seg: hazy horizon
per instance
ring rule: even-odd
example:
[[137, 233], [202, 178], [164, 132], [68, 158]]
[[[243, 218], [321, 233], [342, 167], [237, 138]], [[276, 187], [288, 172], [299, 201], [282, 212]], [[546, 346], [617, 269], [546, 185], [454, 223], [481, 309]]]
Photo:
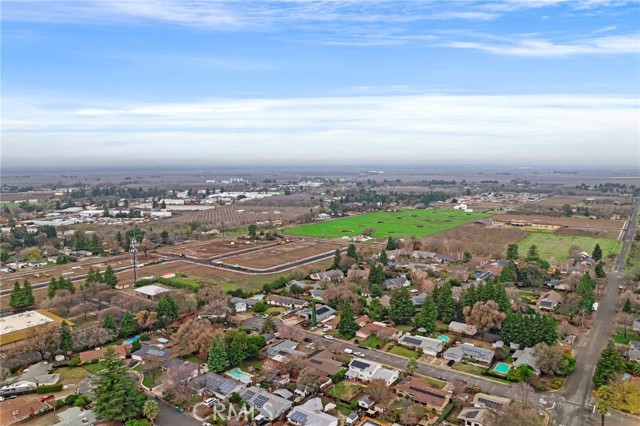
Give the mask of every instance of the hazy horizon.
[[550, 0], [471, 0], [463, 2], [325, 1], [256, 2], [159, 0], [104, 1], [3, 1], [2, 16], [2, 162], [3, 170], [37, 170], [82, 167], [146, 167], [303, 166], [372, 167], [376, 164], [412, 167], [422, 165], [528, 166], [552, 168], [640, 168], [640, 38], [638, 1]]

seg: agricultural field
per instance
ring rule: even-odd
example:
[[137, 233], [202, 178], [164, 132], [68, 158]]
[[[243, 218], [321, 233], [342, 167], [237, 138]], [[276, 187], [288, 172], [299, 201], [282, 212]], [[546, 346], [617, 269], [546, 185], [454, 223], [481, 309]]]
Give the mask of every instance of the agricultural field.
[[499, 214], [491, 218], [496, 222], [505, 223], [509, 221], [522, 221], [530, 223], [533, 229], [547, 229], [558, 234], [582, 236], [587, 236], [617, 239], [625, 224], [625, 220], [599, 219], [595, 220], [583, 217], [558, 217], [534, 215]]
[[[563, 206], [567, 204], [574, 208], [586, 208], [590, 215], [594, 215], [600, 218], [608, 218], [615, 214], [625, 218], [631, 214], [634, 202], [633, 197], [627, 197], [610, 194], [612, 195], [584, 196], [556, 195], [536, 201], [537, 202], [523, 204], [517, 208], [517, 211], [528, 214], [537, 214], [535, 213], [547, 214], [551, 213], [561, 215]], [[589, 197], [589, 202], [586, 201]]]
[[287, 244], [280, 245], [262, 250], [232, 257], [225, 258], [223, 262], [227, 264], [236, 264], [247, 267], [261, 269], [265, 269], [312, 256], [334, 251], [339, 248], [343, 248], [347, 245], [342, 241], [302, 239], [303, 240], [295, 240]]
[[258, 246], [276, 243], [272, 241], [263, 241], [259, 240], [255, 241], [243, 240], [235, 238], [222, 238], [220, 239], [197, 242], [177, 246], [161, 247], [157, 252], [161, 254], [166, 253], [179, 253], [187, 256], [204, 259], [217, 255], [228, 254], [237, 251]]
[[209, 225], [218, 230], [225, 229], [231, 229], [261, 222], [267, 222], [281, 220], [285, 225], [299, 223], [303, 218], [309, 214], [309, 207], [297, 206], [274, 206], [254, 205], [234, 204], [236, 205], [221, 206], [206, 210], [198, 211], [194, 211], [177, 215], [166, 220], [165, 223], [174, 224], [185, 225], [193, 223], [198, 223], [204, 225]]
[[480, 213], [466, 213], [461, 211], [445, 210], [400, 210], [396, 212], [378, 212], [294, 227], [287, 230], [286, 232], [293, 235], [328, 238], [339, 238], [343, 236], [356, 236], [362, 234], [366, 230], [371, 230], [372, 237], [385, 238], [389, 236], [396, 237], [422, 237], [430, 235], [484, 218], [491, 215]]
[[605, 258], [611, 253], [618, 253], [620, 249], [621, 245], [620, 241], [614, 239], [596, 238], [577, 236], [567, 236], [548, 233], [531, 233], [530, 235], [518, 243], [520, 254], [524, 256], [531, 245], [536, 245], [542, 259], [547, 259], [553, 257], [559, 261], [567, 260], [569, 256], [569, 251], [572, 246], [579, 246], [583, 252], [591, 253], [597, 243], [599, 244]]
[[502, 256], [506, 253], [506, 249], [509, 244], [515, 243], [527, 237], [530, 233], [521, 229], [512, 229], [480, 226], [475, 224], [466, 224], [422, 239], [422, 244], [421, 248], [428, 251], [454, 253], [463, 253], [467, 251], [471, 253], [475, 256], [488, 257], [490, 258]]

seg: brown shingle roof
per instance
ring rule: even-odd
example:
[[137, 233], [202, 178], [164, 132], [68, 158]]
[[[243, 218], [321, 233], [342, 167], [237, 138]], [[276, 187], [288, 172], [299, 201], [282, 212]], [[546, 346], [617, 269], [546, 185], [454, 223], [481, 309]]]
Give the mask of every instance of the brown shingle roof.
[[415, 401], [442, 408], [449, 402], [449, 394], [432, 386], [427, 382], [415, 377], [408, 376], [399, 383], [396, 387], [396, 391], [406, 393]]

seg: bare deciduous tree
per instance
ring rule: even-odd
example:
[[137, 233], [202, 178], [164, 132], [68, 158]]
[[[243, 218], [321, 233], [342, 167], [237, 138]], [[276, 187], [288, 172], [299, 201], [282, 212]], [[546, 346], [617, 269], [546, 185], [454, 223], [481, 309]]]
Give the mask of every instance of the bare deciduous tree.
[[520, 382], [513, 385], [512, 386], [513, 393], [517, 401], [524, 407], [529, 407], [529, 397], [533, 394], [534, 390], [532, 386], [525, 382]]
[[370, 395], [371, 399], [378, 403], [382, 403], [384, 404], [388, 402], [393, 394], [391, 389], [387, 385], [385, 381], [381, 379], [375, 379], [370, 381], [366, 392]]
[[562, 364], [564, 353], [563, 348], [557, 345], [550, 346], [543, 342], [534, 346], [534, 354], [538, 359], [538, 367], [543, 374], [551, 374], [555, 373], [558, 374], [562, 373]]
[[209, 322], [204, 320], [195, 319], [181, 325], [177, 331], [175, 336], [177, 340], [181, 342], [181, 346], [182, 350], [181, 355], [187, 355], [193, 353], [197, 353], [200, 359], [206, 359], [207, 357], [211, 342], [214, 337], [219, 338], [223, 338], [223, 330], [219, 327], [213, 327]]
[[467, 324], [476, 326], [479, 331], [488, 331], [494, 329], [500, 329], [504, 320], [506, 319], [506, 314], [500, 311], [499, 307], [496, 302], [491, 300], [486, 302], [476, 302], [473, 307], [466, 306], [463, 311]]

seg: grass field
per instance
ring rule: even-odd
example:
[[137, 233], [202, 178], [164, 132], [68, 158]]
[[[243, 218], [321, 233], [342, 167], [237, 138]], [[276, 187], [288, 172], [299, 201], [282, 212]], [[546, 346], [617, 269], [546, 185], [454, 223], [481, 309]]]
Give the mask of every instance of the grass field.
[[391, 347], [387, 349], [387, 351], [396, 355], [402, 356], [408, 358], [418, 358], [420, 354], [417, 352], [411, 349], [401, 346], [397, 345]]
[[373, 229], [372, 237], [409, 237], [413, 236], [421, 237], [433, 234], [484, 218], [491, 215], [480, 213], [468, 213], [450, 210], [401, 210], [396, 212], [378, 212], [294, 227], [285, 231], [290, 234], [302, 236], [332, 238], [339, 238], [343, 236], [356, 236], [362, 234], [365, 229]]
[[526, 256], [527, 251], [530, 246], [534, 244], [537, 246], [541, 258], [545, 260], [552, 256], [557, 260], [562, 261], [566, 260], [569, 256], [569, 250], [571, 246], [575, 245], [579, 247], [584, 251], [588, 253], [592, 252], [596, 244], [599, 244], [602, 250], [604, 259], [611, 253], [618, 253], [620, 249], [620, 242], [612, 239], [596, 238], [580, 236], [567, 236], [554, 234], [538, 233], [533, 233], [519, 242], [519, 252], [522, 257]]

